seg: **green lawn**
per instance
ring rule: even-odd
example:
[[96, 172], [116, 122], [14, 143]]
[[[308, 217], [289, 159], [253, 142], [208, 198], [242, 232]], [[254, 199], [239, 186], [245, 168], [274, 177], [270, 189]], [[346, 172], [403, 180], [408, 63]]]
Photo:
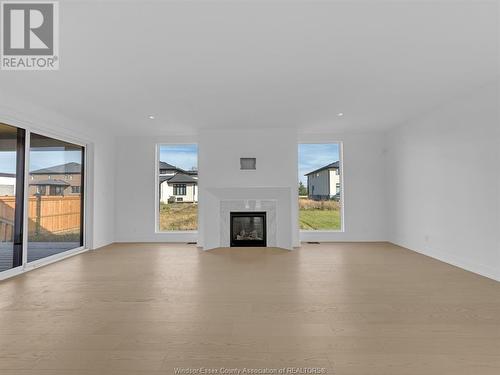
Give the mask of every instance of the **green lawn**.
[[299, 209], [299, 217], [300, 229], [305, 230], [341, 230], [341, 225], [340, 210]]

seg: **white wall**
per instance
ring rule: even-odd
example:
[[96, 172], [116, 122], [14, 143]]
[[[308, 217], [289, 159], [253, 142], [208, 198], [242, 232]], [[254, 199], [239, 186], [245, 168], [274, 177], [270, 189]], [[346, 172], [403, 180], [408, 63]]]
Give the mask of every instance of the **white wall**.
[[500, 280], [500, 196], [500, 130], [498, 85], [490, 85], [464, 97], [458, 98], [409, 123], [390, 132], [388, 136], [389, 177], [387, 184], [392, 219], [388, 226], [391, 230], [390, 241], [400, 245], [480, 274]]
[[[201, 134], [199, 148], [200, 214], [200, 241], [204, 238], [207, 221], [214, 220], [213, 213], [206, 211], [203, 202], [209, 189], [220, 188], [269, 188], [280, 187], [289, 188], [292, 193], [286, 208], [291, 213], [288, 218], [288, 235], [291, 235], [291, 246], [298, 246], [299, 242], [297, 210], [298, 202], [297, 137], [295, 131], [285, 131], [281, 129], [254, 130], [212, 131], [208, 133]], [[240, 170], [240, 157], [256, 157], [256, 170]], [[278, 239], [282, 234], [278, 232]], [[199, 242], [203, 247], [203, 241]]]
[[[252, 187], [290, 187], [292, 194], [290, 205], [291, 211], [290, 224], [293, 246], [298, 246], [300, 241], [387, 241], [387, 220], [385, 166], [385, 135], [378, 133], [342, 134], [312, 134], [299, 136], [302, 142], [325, 142], [344, 141], [345, 207], [345, 232], [303, 232], [299, 234], [297, 212], [297, 187], [298, 181], [297, 158], [297, 136], [294, 131], [279, 129], [223, 131], [202, 132], [199, 136], [117, 137], [116, 183], [119, 188], [116, 192], [116, 222], [115, 226], [116, 242], [154, 241], [177, 242], [198, 241], [202, 244], [205, 220], [209, 220], [213, 212], [204, 212], [203, 193], [209, 188]], [[199, 143], [199, 236], [195, 233], [155, 233], [155, 180], [155, 147], [156, 143]], [[239, 157], [257, 157], [257, 171], [239, 171]]]
[[[117, 152], [116, 179], [118, 188], [116, 192], [116, 220], [115, 231], [116, 241], [121, 242], [153, 241], [158, 242], [183, 242], [200, 240], [202, 246], [204, 220], [203, 193], [205, 188], [228, 187], [261, 187], [265, 186], [286, 187], [293, 187], [293, 191], [297, 192], [297, 152], [296, 135], [292, 132], [284, 133], [277, 130], [238, 131], [233, 132], [226, 130], [200, 134], [198, 137], [192, 136], [130, 137], [117, 137]], [[156, 233], [155, 228], [155, 146], [159, 143], [199, 143], [199, 225], [198, 234], [189, 232], [173, 232]], [[257, 157], [257, 171], [239, 171], [239, 157]], [[295, 225], [293, 231], [293, 243], [298, 246], [298, 231]], [[290, 218], [290, 223], [296, 223], [297, 219], [295, 211]], [[291, 198], [290, 205], [297, 206], [297, 198]]]
[[87, 144], [87, 174], [87, 196], [94, 198], [87, 201], [88, 228], [87, 239], [89, 248], [97, 248], [114, 242], [114, 193], [115, 189], [114, 178], [115, 153], [113, 136], [105, 131], [103, 126], [96, 124], [86, 124], [62, 116], [54, 111], [50, 111], [27, 101], [16, 97], [9, 93], [0, 92], [0, 122], [11, 125], [20, 127], [49, 136]]
[[96, 138], [93, 144], [94, 151], [93, 162], [93, 178], [94, 182], [93, 191], [94, 203], [92, 220], [93, 228], [93, 248], [99, 248], [115, 241], [115, 201], [114, 196], [116, 192], [115, 177], [116, 160], [115, 155], [116, 151], [114, 137], [105, 137], [101, 136]]
[[158, 209], [155, 202], [155, 171], [158, 166], [156, 162], [156, 143], [197, 143], [197, 136], [162, 136], [160, 137], [117, 137], [116, 142], [116, 180], [117, 188], [114, 196], [116, 200], [115, 213], [115, 242], [188, 242], [197, 241], [197, 234], [190, 232], [156, 232], [155, 223], [155, 213]]
[[385, 167], [386, 161], [385, 138], [384, 134], [371, 132], [361, 133], [335, 133], [331, 134], [305, 134], [299, 135], [299, 141], [304, 143], [329, 142], [343, 141], [343, 145], [344, 215], [344, 232], [332, 232], [302, 231], [300, 235], [301, 241], [387, 241], [387, 231], [388, 211], [386, 205], [386, 188]]

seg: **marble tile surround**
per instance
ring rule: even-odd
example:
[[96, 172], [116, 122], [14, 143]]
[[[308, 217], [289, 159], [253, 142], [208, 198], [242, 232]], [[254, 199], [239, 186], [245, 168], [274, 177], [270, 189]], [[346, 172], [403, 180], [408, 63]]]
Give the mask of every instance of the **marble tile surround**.
[[268, 247], [277, 247], [277, 222], [276, 218], [277, 204], [276, 200], [267, 199], [261, 200], [254, 199], [250, 200], [220, 200], [220, 247], [230, 247], [230, 212], [266, 212], [266, 220], [267, 242]]

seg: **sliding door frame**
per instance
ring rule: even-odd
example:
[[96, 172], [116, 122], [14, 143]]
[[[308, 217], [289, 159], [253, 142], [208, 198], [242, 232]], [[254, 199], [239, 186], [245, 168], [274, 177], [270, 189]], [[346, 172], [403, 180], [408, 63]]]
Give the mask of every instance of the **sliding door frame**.
[[[93, 202], [88, 196], [87, 192], [92, 190], [88, 188], [91, 179], [89, 177], [93, 171], [89, 166], [89, 154], [88, 150], [92, 148], [92, 144], [84, 140], [55, 133], [55, 132], [34, 127], [30, 124], [0, 116], [0, 123], [16, 127], [20, 131], [24, 131], [24, 170], [20, 173], [23, 177], [22, 218], [22, 265], [2, 272], [0, 272], [0, 280], [15, 276], [31, 270], [86, 251], [91, 248], [91, 238], [89, 237], [91, 232], [87, 218]], [[33, 133], [58, 140], [70, 143], [82, 147], [82, 165], [81, 217], [80, 230], [81, 246], [28, 263], [28, 228], [29, 220], [28, 216], [29, 200], [29, 191], [30, 141], [31, 133]], [[21, 169], [18, 164], [17, 169]], [[15, 190], [20, 190], [17, 186]]]
[[15, 200], [14, 223], [13, 254], [12, 268], [22, 267], [24, 263], [25, 248], [24, 250], [24, 241], [25, 201], [24, 197], [25, 193], [25, 176], [26, 132], [23, 128], [16, 128], [17, 137], [16, 138], [16, 177]]

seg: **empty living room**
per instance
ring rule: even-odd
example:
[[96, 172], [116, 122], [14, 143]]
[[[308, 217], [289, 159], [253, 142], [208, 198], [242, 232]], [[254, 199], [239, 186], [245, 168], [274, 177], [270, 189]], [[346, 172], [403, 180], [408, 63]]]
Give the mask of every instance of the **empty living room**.
[[500, 0], [1, 0], [0, 11], [0, 375], [500, 375]]

